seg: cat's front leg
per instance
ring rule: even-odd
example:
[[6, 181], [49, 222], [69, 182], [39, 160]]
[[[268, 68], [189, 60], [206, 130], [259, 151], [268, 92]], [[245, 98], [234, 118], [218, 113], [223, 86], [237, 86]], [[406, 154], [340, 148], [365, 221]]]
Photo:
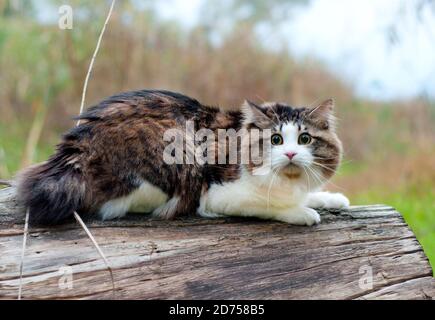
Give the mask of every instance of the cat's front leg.
[[316, 209], [320, 208], [331, 209], [340, 209], [347, 208], [350, 203], [347, 197], [340, 193], [320, 192], [314, 192], [307, 195], [306, 205], [311, 208], [316, 208]]
[[305, 207], [296, 207], [294, 208], [288, 209], [275, 216], [275, 220], [276, 220], [296, 225], [304, 225], [311, 226], [320, 223], [321, 219], [317, 211], [311, 208]]

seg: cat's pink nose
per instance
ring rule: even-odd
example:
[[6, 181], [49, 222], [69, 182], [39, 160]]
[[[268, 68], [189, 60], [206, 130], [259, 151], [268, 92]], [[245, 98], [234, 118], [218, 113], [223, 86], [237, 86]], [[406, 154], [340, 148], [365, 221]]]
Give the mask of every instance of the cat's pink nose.
[[287, 152], [286, 155], [291, 161], [297, 153], [293, 152]]

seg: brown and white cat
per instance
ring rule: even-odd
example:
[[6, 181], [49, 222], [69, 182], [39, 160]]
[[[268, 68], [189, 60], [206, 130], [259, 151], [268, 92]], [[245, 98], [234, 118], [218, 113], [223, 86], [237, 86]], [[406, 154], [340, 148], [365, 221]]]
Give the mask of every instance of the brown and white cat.
[[[160, 218], [169, 219], [182, 215], [195, 213], [205, 217], [230, 216], [249, 216], [282, 221], [292, 224], [311, 225], [320, 222], [320, 216], [313, 208], [342, 208], [350, 205], [345, 195], [318, 191], [335, 172], [340, 162], [342, 150], [341, 144], [335, 132], [332, 100], [328, 100], [313, 108], [295, 108], [279, 103], [268, 103], [259, 106], [248, 101], [237, 111], [223, 111], [215, 107], [204, 106], [196, 100], [180, 94], [167, 91], [145, 90], [116, 95], [89, 109], [78, 117], [82, 123], [65, 134], [54, 155], [45, 162], [27, 169], [18, 176], [18, 193], [20, 202], [29, 209], [31, 222], [38, 224], [53, 224], [60, 223], [72, 217], [74, 211], [84, 214], [94, 214], [103, 219], [121, 218], [129, 212], [149, 212]], [[170, 142], [164, 139], [165, 133], [174, 129], [185, 130], [187, 121], [191, 123], [195, 131], [206, 129], [217, 137], [221, 130], [270, 131], [268, 139], [258, 138], [259, 145], [270, 144], [266, 152], [269, 160], [270, 169], [263, 174], [254, 173], [258, 166], [251, 159], [247, 163], [211, 162], [168, 163], [164, 156]], [[223, 158], [229, 160], [229, 148], [220, 148], [222, 142], [216, 140], [214, 147]], [[181, 158], [185, 161], [188, 152], [183, 149]], [[189, 135], [185, 136], [183, 145], [188, 145]], [[202, 144], [194, 141], [192, 147]]]

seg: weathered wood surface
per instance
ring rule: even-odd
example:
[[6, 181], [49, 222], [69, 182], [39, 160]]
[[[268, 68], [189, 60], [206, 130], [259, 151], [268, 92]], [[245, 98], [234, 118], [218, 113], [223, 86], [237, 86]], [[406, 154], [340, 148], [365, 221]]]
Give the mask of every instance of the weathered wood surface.
[[[339, 213], [322, 212], [322, 224], [312, 227], [298, 227], [276, 222], [240, 219], [153, 221], [144, 216], [136, 215], [124, 220], [109, 222], [88, 221], [89, 227], [113, 266], [116, 285], [115, 298], [120, 299], [433, 299], [435, 295], [435, 282], [427, 259], [420, 245], [398, 212], [388, 206], [355, 207]], [[109, 272], [79, 225], [71, 224], [53, 228], [31, 228], [25, 260], [23, 286], [23, 299], [112, 299], [112, 293]], [[16, 207], [12, 188], [0, 190], [0, 298], [12, 299], [17, 297], [24, 210]], [[59, 286], [63, 266], [71, 266], [73, 280], [71, 289]], [[363, 279], [371, 271], [373, 275], [373, 285]]]

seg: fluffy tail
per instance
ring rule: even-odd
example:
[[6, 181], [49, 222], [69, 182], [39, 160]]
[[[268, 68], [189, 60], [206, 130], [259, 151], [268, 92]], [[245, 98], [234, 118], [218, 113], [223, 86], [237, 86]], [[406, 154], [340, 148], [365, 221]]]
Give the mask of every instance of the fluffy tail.
[[70, 163], [63, 157], [59, 155], [55, 155], [46, 162], [29, 168], [21, 173], [18, 179], [18, 188], [17, 192], [19, 202], [24, 206], [29, 209], [29, 216], [31, 224], [40, 224], [49, 225], [58, 224], [72, 217], [74, 211], [78, 211], [82, 207], [85, 196], [85, 185], [83, 177], [80, 170]]

